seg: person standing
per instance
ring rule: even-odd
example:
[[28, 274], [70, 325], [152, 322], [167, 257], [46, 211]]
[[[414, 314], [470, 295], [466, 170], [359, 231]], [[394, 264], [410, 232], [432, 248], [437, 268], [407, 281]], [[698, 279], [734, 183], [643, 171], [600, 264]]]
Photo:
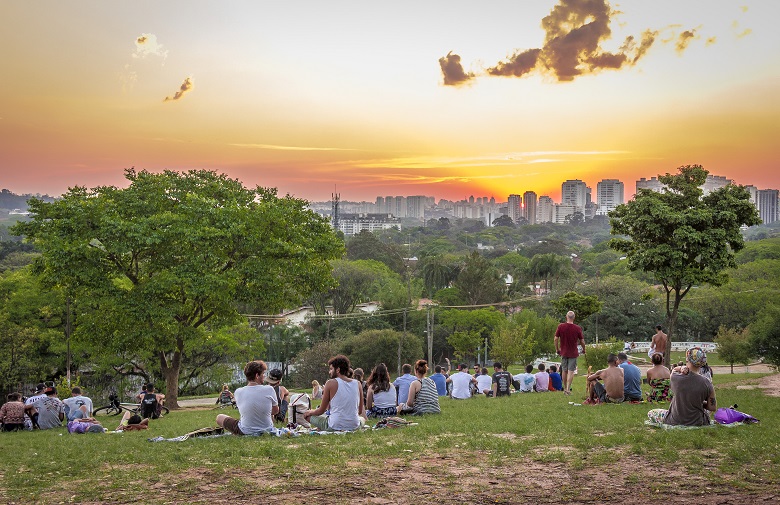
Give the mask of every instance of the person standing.
[[668, 337], [662, 330], [662, 326], [658, 325], [654, 328], [656, 328], [656, 334], [652, 336], [650, 348], [648, 352], [648, 357], [652, 358], [653, 354], [660, 354], [665, 357]]
[[273, 416], [279, 412], [277, 396], [273, 387], [263, 384], [267, 366], [262, 360], [255, 360], [246, 364], [244, 368], [244, 374], [247, 380], [247, 386], [239, 388], [233, 393], [240, 416], [240, 420], [224, 414], [219, 414], [216, 418], [217, 425], [226, 429], [235, 435], [256, 435], [271, 431], [273, 427]]
[[623, 369], [624, 375], [624, 401], [633, 402], [641, 402], [642, 400], [641, 381], [642, 383], [641, 371], [637, 366], [629, 362], [627, 354], [623, 352], [619, 352], [618, 355], [619, 368]]
[[447, 378], [447, 382], [452, 384], [451, 398], [456, 399], [467, 399], [471, 397], [471, 386], [472, 384], [476, 385], [476, 378], [467, 373], [468, 367], [465, 363], [461, 363], [458, 368], [459, 371]]
[[494, 373], [492, 377], [492, 387], [493, 397], [496, 398], [500, 396], [510, 396], [511, 394], [510, 386], [513, 381], [512, 375], [508, 372], [503, 370], [502, 364], [499, 362], [494, 362]]
[[[354, 431], [363, 423], [364, 409], [363, 392], [359, 382], [349, 377], [350, 363], [349, 359], [343, 355], [338, 355], [328, 360], [330, 378], [324, 385], [322, 402], [317, 409], [306, 410], [303, 417], [314, 426], [323, 431]], [[329, 415], [324, 415], [327, 410], [331, 411]]]
[[577, 368], [577, 359], [579, 355], [578, 344], [582, 346], [582, 354], [586, 355], [584, 338], [582, 328], [578, 325], [574, 323], [575, 315], [574, 311], [568, 311], [566, 315], [566, 322], [558, 325], [555, 335], [554, 340], [556, 351], [561, 357], [561, 376], [565, 394], [570, 395], [574, 373]]

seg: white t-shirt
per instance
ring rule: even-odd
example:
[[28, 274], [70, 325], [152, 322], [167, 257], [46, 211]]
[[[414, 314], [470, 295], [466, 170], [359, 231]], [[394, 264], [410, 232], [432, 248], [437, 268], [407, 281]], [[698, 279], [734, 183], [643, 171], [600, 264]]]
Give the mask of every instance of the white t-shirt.
[[240, 415], [238, 426], [242, 433], [249, 435], [253, 435], [269, 431], [273, 429], [272, 408], [278, 405], [276, 394], [272, 386], [264, 385], [254, 385], [239, 388], [235, 391], [234, 395]]
[[472, 378], [470, 374], [463, 372], [458, 372], [450, 376], [452, 387], [452, 398], [461, 399], [466, 399], [471, 397], [470, 386]]
[[534, 374], [528, 373], [523, 373], [513, 376], [514, 380], [519, 382], [520, 386], [520, 391], [527, 392], [532, 392], [535, 382], [535, 378]]
[[76, 410], [78, 410], [82, 405], [86, 406], [87, 410], [87, 416], [91, 416], [93, 409], [93, 404], [90, 398], [80, 395], [78, 396], [72, 397], [63, 400], [63, 402], [67, 407], [68, 412], [67, 413], [68, 419], [72, 420]]
[[477, 387], [479, 392], [483, 394], [485, 390], [492, 390], [492, 376], [485, 374], [480, 374], [477, 378]]

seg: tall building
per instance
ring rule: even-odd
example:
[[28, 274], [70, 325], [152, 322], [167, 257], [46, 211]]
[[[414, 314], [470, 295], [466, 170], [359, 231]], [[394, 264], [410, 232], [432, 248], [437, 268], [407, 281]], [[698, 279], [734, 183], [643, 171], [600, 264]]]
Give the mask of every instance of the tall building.
[[555, 205], [551, 197], [545, 195], [539, 197], [537, 209], [537, 223], [549, 223], [553, 222]]
[[512, 219], [513, 223], [518, 223], [518, 218], [522, 217], [522, 197], [517, 194], [510, 194], [508, 197], [508, 216]]
[[407, 196], [406, 199], [406, 204], [407, 210], [406, 217], [412, 218], [423, 219], [427, 200], [427, 196]]
[[661, 192], [665, 186], [665, 185], [658, 180], [657, 177], [652, 177], [648, 180], [643, 177], [636, 181], [636, 193], [637, 195], [640, 189], [647, 189], [658, 192]]
[[573, 206], [578, 208], [580, 212], [583, 212], [587, 201], [588, 189], [586, 184], [580, 180], [566, 180], [561, 187], [562, 192], [561, 201], [561, 205], [568, 206]]
[[757, 198], [759, 215], [764, 224], [768, 224], [776, 222], [779, 218], [778, 211], [778, 199], [780, 196], [780, 191], [773, 189], [766, 189], [764, 190], [758, 190]]
[[523, 195], [523, 200], [524, 204], [523, 209], [523, 216], [526, 220], [528, 224], [536, 224], [537, 220], [537, 196], [535, 192], [531, 191], [526, 191]]
[[620, 181], [616, 179], [604, 179], [597, 183], [597, 198], [598, 208], [595, 215], [607, 215], [608, 212], [614, 209], [619, 205], [624, 203], [624, 184]]

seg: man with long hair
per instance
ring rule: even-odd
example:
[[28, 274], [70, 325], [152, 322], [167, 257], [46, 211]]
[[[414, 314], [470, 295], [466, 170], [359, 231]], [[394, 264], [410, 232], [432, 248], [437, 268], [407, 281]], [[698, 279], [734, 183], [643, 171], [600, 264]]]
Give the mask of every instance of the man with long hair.
[[[323, 431], [353, 431], [361, 426], [363, 422], [364, 411], [363, 392], [359, 382], [349, 377], [350, 373], [350, 361], [345, 355], [337, 355], [329, 360], [329, 379], [324, 385], [322, 402], [318, 408], [307, 410], [304, 414], [304, 418], [314, 426]], [[331, 411], [329, 415], [324, 415], [327, 410]]]

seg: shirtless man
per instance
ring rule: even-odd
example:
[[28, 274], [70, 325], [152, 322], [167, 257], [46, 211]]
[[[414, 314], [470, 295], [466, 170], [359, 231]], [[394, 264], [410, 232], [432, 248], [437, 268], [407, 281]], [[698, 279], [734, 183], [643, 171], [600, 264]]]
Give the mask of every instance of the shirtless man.
[[[618, 367], [618, 357], [614, 354], [608, 354], [608, 367], [587, 376], [587, 382], [588, 398], [583, 402], [587, 404], [610, 403], [622, 403], [624, 400], [624, 374], [622, 369]], [[603, 386], [598, 380], [603, 380]]]
[[658, 325], [655, 327], [657, 331], [653, 336], [651, 340], [650, 350], [648, 352], [648, 357], [652, 358], [653, 354], [661, 354], [665, 356], [668, 337], [662, 330], [662, 326]]

